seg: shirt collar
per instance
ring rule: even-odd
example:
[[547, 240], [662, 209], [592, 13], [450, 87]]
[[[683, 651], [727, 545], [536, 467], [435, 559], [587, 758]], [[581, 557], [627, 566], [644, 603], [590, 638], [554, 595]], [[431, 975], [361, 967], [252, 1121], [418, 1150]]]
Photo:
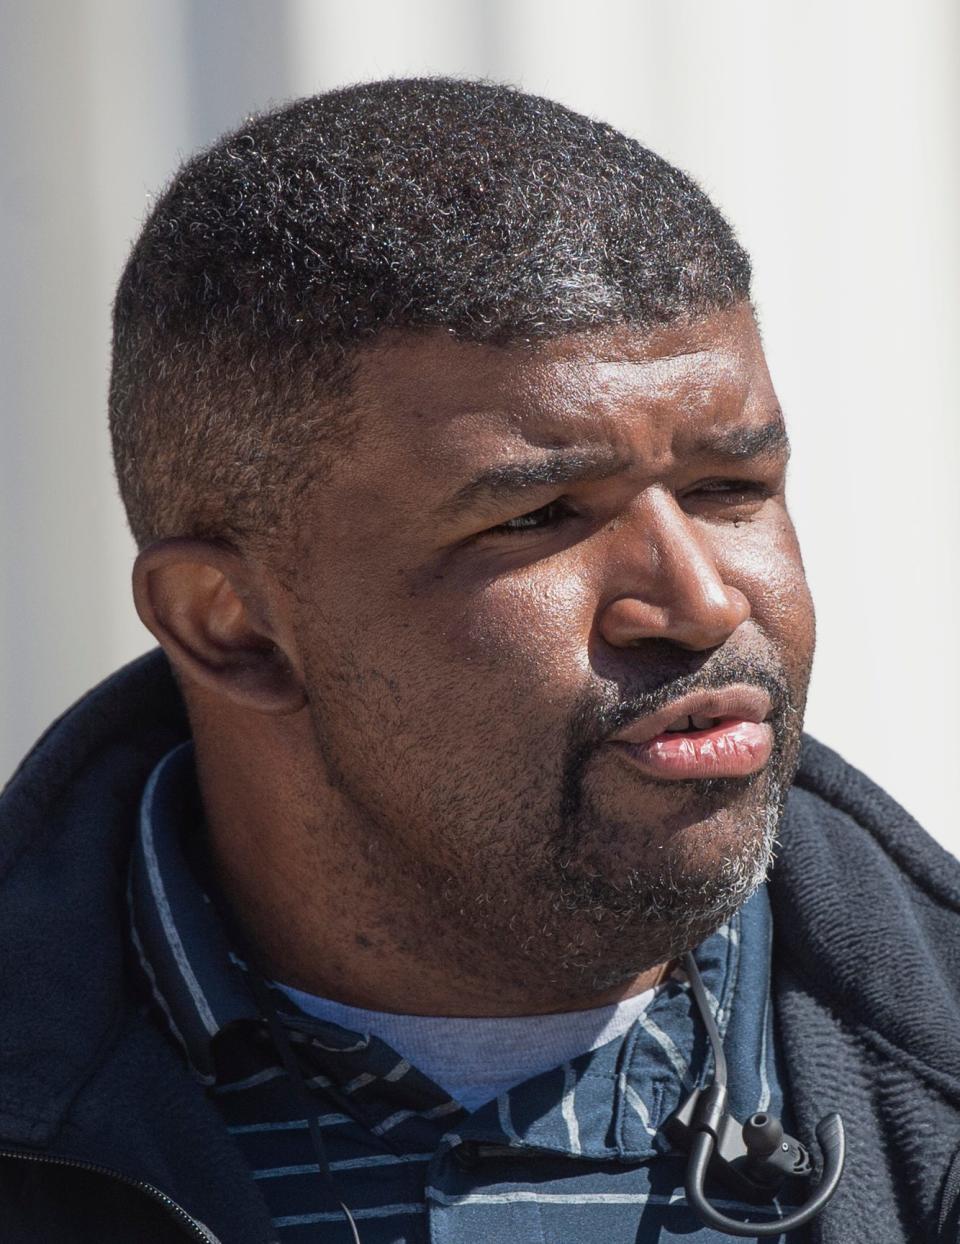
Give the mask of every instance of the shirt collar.
[[[247, 965], [237, 953], [222, 918], [189, 861], [189, 835], [204, 834], [204, 815], [196, 778], [193, 743], [189, 741], [171, 750], [154, 768], [143, 792], [128, 879], [128, 904], [132, 942], [155, 1001], [195, 1076], [205, 1085], [214, 1085], [222, 1068], [229, 1075], [230, 1051], [219, 1040], [243, 1022], [266, 1025], [248, 981]], [[398, 1080], [396, 1070], [406, 1062], [380, 1040], [304, 1014], [278, 989], [268, 986], [272, 1000], [294, 1042], [307, 1044], [311, 1058], [334, 1085], [375, 1080], [413, 1116], [424, 1109], [443, 1119], [459, 1109], [440, 1088], [414, 1069]]]
[[129, 900], [132, 939], [155, 998], [197, 1077], [207, 1084], [215, 1082], [212, 1042], [221, 1031], [238, 1020], [257, 1020], [258, 1011], [215, 908], [191, 871], [184, 854], [183, 835], [202, 833], [203, 818], [195, 776], [192, 741], [171, 750], [153, 770], [143, 793], [129, 876]]
[[[708, 1040], [683, 973], [679, 970], [662, 986], [648, 1009], [624, 1036], [519, 1086], [477, 1111], [446, 1139], [450, 1147], [466, 1143], [525, 1152], [552, 1152], [596, 1160], [641, 1161], [671, 1150], [661, 1127], [691, 1089], [703, 1085], [713, 1072]], [[769, 915], [763, 890], [719, 931], [705, 940], [694, 953], [706, 988], [713, 1001], [722, 1037], [727, 1032], [737, 991], [740, 958], [746, 944], [750, 955], [763, 940], [763, 922]], [[731, 1108], [739, 1107], [738, 1096], [750, 1101], [753, 1088], [731, 1081]], [[752, 998], [741, 1001], [756, 1011]], [[757, 1108], [754, 1096], [747, 1113]]]

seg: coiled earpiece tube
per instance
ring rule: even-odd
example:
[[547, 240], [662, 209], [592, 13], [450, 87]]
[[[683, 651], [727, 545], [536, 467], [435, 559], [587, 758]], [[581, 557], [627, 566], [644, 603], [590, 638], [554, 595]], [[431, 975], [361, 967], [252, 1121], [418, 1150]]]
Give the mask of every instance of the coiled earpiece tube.
[[[823, 1157], [823, 1173], [809, 1200], [791, 1214], [770, 1221], [749, 1223], [730, 1218], [715, 1209], [705, 1197], [704, 1183], [722, 1125], [726, 1120], [727, 1070], [721, 1039], [693, 954], [688, 952], [684, 957], [684, 964], [696, 1004], [706, 1027], [713, 1051], [715, 1070], [714, 1082], [702, 1092], [691, 1126], [692, 1135], [685, 1185], [687, 1202], [704, 1223], [732, 1236], [745, 1237], [777, 1236], [803, 1226], [819, 1214], [835, 1192], [842, 1174], [845, 1158], [845, 1137], [841, 1116], [835, 1112], [827, 1115], [817, 1124], [816, 1133]], [[765, 1130], [772, 1132], [772, 1123], [779, 1127], [779, 1121], [755, 1115], [747, 1126], [756, 1132], [762, 1123]]]
[[709, 1130], [698, 1130], [692, 1145], [685, 1186], [688, 1203], [705, 1223], [733, 1236], [745, 1237], [776, 1236], [803, 1226], [818, 1215], [833, 1195], [841, 1177], [845, 1158], [845, 1138], [840, 1114], [832, 1113], [822, 1118], [815, 1131], [823, 1154], [824, 1165], [823, 1174], [810, 1200], [792, 1214], [771, 1221], [748, 1223], [727, 1217], [712, 1206], [704, 1194], [704, 1182], [708, 1165], [714, 1149], [715, 1138]]

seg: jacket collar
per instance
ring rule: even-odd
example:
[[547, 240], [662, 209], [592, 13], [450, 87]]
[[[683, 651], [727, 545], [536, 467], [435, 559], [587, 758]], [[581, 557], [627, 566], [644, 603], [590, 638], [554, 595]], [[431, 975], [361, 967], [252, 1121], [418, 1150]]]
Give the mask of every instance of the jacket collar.
[[931, 838], [886, 792], [824, 744], [804, 735], [800, 768], [790, 793], [778, 857], [769, 884], [775, 931], [775, 960], [782, 976], [788, 974], [882, 1058], [905, 1064], [955, 1103], [960, 1103], [960, 1003], [956, 982], [960, 964], [960, 863]]
[[126, 923], [118, 906], [122, 901], [132, 829], [144, 784], [159, 758], [190, 733], [185, 710], [164, 655], [155, 650], [113, 675], [55, 721], [20, 766], [0, 797], [0, 946], [0, 1011], [5, 1017], [0, 1053], [0, 1135], [15, 1144], [46, 1145], [56, 1132], [74, 1096], [124, 1022], [124, 962], [126, 954]]

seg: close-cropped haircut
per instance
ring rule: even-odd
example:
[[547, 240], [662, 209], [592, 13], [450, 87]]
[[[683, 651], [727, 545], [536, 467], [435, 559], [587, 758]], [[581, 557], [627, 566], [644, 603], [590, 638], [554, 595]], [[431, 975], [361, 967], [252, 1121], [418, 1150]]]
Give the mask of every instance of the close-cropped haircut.
[[502, 85], [451, 79], [409, 79], [364, 84], [305, 99], [253, 119], [183, 165], [153, 208], [122, 274], [114, 306], [110, 423], [119, 487], [138, 545], [172, 534], [266, 542], [283, 529], [305, 489], [351, 446], [351, 374], [359, 352], [384, 333], [445, 329], [459, 339], [496, 345], [524, 344], [622, 322], [644, 329], [725, 308], [749, 296], [750, 262], [722, 215], [688, 176], [622, 133], [558, 104]]

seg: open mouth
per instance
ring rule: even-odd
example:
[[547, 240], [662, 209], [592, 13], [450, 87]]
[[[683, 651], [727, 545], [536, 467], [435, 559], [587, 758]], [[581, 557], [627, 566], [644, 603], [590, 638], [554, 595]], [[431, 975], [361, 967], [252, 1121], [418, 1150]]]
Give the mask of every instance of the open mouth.
[[642, 742], [615, 741], [614, 745], [636, 765], [652, 776], [674, 780], [733, 777], [743, 777], [759, 771], [769, 761], [773, 744], [773, 729], [767, 721], [755, 722], [736, 717], [719, 718], [689, 715], [685, 718], [678, 718], [657, 735]]
[[679, 719], [665, 727], [664, 733], [694, 733], [715, 728], [724, 718], [712, 717], [700, 715], [688, 715]]

